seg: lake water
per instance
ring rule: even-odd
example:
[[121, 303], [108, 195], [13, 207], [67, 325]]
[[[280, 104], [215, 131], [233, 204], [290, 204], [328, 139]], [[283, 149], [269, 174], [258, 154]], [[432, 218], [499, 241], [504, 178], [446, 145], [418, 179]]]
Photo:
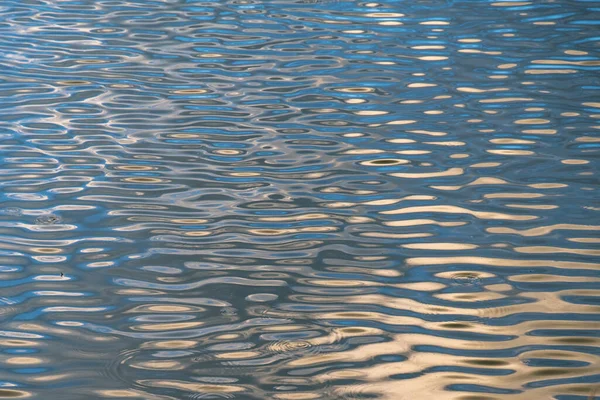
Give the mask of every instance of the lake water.
[[600, 0], [489, 1], [428, 0], [370, 2], [331, 0], [239, 0], [215, 2], [184, 0], [2, 0], [0, 8], [0, 398], [71, 399], [491, 400], [586, 400], [600, 398], [600, 236], [598, 165], [600, 142]]

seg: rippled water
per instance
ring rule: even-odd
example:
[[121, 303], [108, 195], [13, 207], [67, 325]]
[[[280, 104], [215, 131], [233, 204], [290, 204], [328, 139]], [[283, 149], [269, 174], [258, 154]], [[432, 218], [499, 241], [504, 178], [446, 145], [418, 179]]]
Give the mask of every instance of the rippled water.
[[79, 399], [451, 399], [455, 400], [532, 399], [585, 400], [600, 397], [600, 227], [597, 171], [600, 121], [599, 1], [551, 0], [508, 2], [434, 0], [369, 2], [324, 0], [241, 0], [214, 2], [186, 0], [3, 0], [0, 4], [0, 279], [0, 398]]

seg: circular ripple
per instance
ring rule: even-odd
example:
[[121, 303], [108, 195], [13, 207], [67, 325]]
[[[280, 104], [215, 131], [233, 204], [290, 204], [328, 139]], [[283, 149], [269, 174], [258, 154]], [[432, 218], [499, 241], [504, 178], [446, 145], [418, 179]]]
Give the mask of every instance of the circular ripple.
[[52, 225], [61, 222], [61, 220], [59, 216], [52, 214], [46, 214], [40, 216], [36, 218], [35, 222], [39, 225]]
[[187, 394], [186, 397], [188, 399], [202, 400], [215, 399], [231, 399], [236, 397], [232, 394], [228, 393], [193, 393], [191, 394]]
[[475, 286], [481, 284], [481, 278], [476, 273], [463, 272], [457, 273], [452, 276], [452, 281], [456, 284], [470, 286]]
[[237, 316], [238, 315], [238, 311], [235, 308], [231, 307], [225, 307], [220, 310], [220, 314], [224, 316], [233, 317]]
[[22, 215], [22, 209], [21, 209], [17, 207], [8, 207], [1, 210], [2, 213], [7, 215], [18, 216]]
[[139, 354], [140, 350], [138, 349], [128, 349], [119, 353], [118, 356], [112, 359], [105, 364], [103, 369], [101, 373], [108, 378], [117, 381], [129, 383], [126, 377], [128, 375], [125, 373], [135, 356]]
[[300, 352], [302, 353], [311, 352], [311, 350], [315, 350], [316, 347], [307, 341], [301, 340], [279, 340], [281, 341], [270, 342], [265, 348], [268, 352], [276, 354], [284, 354]]

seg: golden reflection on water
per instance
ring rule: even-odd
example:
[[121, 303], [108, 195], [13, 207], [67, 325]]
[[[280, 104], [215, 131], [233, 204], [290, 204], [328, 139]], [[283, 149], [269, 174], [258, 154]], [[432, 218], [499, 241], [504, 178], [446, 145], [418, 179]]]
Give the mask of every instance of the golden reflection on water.
[[[22, 2], [17, 10], [8, 2], [3, 11], [3, 55], [6, 122], [1, 133], [3, 205], [0, 209], [1, 337], [3, 371], [0, 398], [34, 397], [59, 398], [58, 389], [84, 397], [160, 399], [170, 398], [311, 399], [502, 399], [589, 398], [597, 387], [600, 297], [596, 167], [600, 106], [593, 93], [599, 62], [594, 51], [588, 6], [560, 1], [540, 6], [533, 2], [405, 4], [326, 1], [258, 2], [244, 0], [188, 6], [180, 2], [149, 2], [128, 13], [128, 2], [47, 3]], [[472, 23], [489, 17], [489, 30]]]
[[381, 212], [384, 214], [389, 214], [394, 215], [415, 213], [424, 212], [428, 212], [449, 214], [468, 214], [480, 219], [512, 220], [518, 221], [521, 220], [528, 220], [537, 219], [538, 217], [531, 215], [513, 215], [501, 213], [491, 212], [475, 211], [460, 207], [448, 205], [433, 205], [431, 206], [417, 206]]

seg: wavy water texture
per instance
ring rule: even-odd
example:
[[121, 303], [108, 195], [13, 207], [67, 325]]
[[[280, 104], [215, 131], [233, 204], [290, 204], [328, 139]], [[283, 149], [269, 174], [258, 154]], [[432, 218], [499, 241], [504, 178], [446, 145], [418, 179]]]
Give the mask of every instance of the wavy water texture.
[[439, 0], [361, 2], [340, 0], [2, 0], [0, 8], [0, 398], [73, 399], [425, 399], [448, 400], [540, 399], [577, 400], [600, 399], [600, 212], [598, 177], [600, 138], [598, 0], [493, 1]]

